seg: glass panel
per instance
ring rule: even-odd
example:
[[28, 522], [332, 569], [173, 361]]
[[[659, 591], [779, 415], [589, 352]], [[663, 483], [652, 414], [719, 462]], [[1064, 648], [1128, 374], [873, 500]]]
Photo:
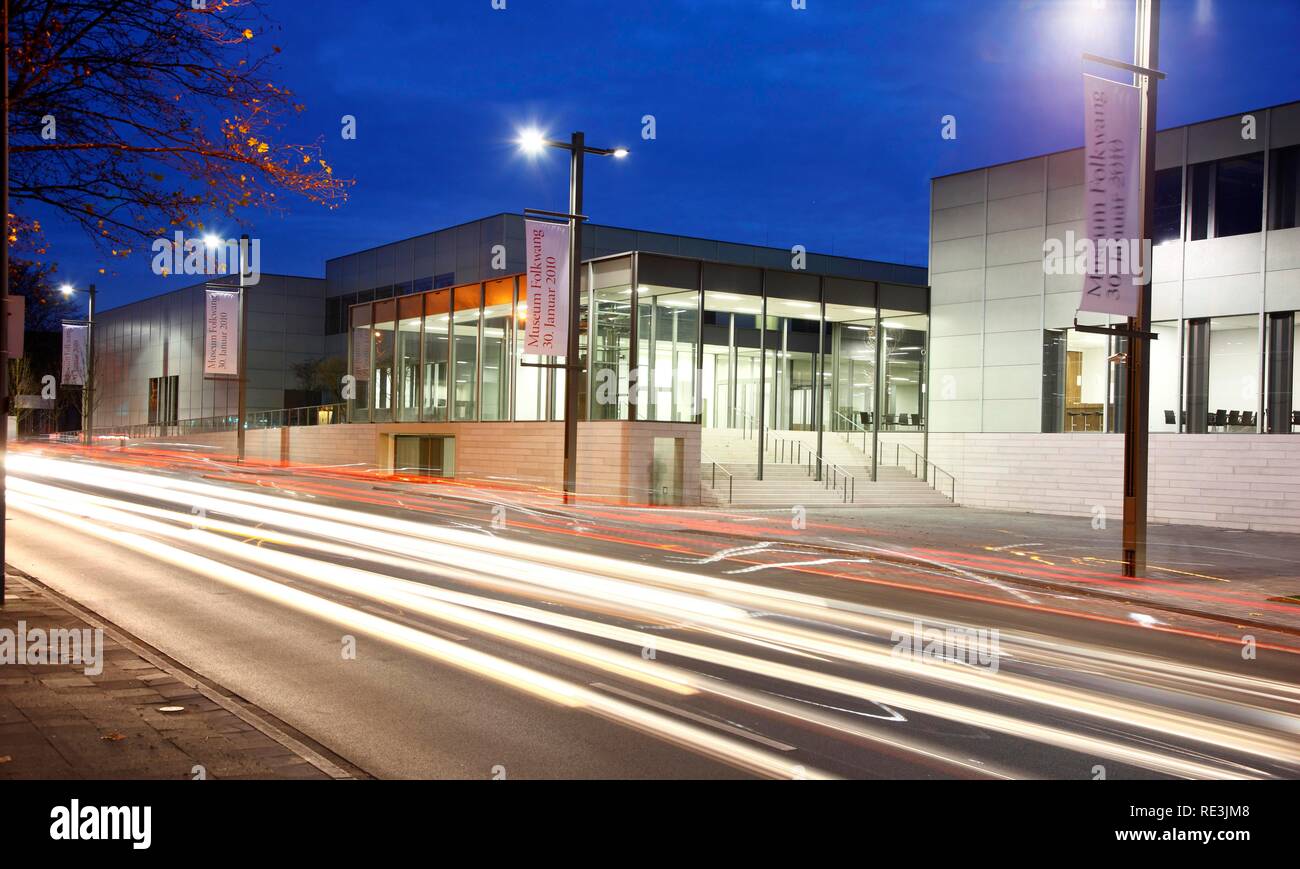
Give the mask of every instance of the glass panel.
[[1058, 431], [1104, 431], [1108, 388], [1110, 345], [1108, 336], [1067, 329], [1066, 336], [1063, 388], [1064, 398], [1062, 405], [1063, 418], [1058, 421]]
[[1215, 418], [1210, 431], [1234, 433], [1254, 431], [1259, 391], [1259, 368], [1260, 364], [1259, 321], [1258, 316], [1211, 317], [1209, 342], [1208, 411]]
[[456, 288], [454, 292], [453, 335], [453, 419], [459, 421], [477, 420], [478, 335], [482, 294], [480, 285], [473, 286]]
[[[701, 386], [703, 424], [707, 427], [736, 429], [744, 432], [756, 428], [758, 377], [756, 355], [759, 337], [755, 326], [761, 303], [760, 297], [729, 292], [705, 291], [705, 316], [703, 329], [704, 345], [704, 362]], [[737, 376], [738, 370], [744, 368], [744, 386]], [[746, 353], [744, 363], [738, 358], [741, 352]]]
[[399, 301], [399, 316], [396, 347], [397, 393], [397, 420], [402, 421], [415, 421], [419, 419], [420, 404], [419, 397], [422, 299], [407, 296]]
[[1260, 231], [1262, 210], [1263, 180], [1263, 152], [1234, 158], [1219, 160], [1216, 165], [1214, 207], [1216, 237], [1224, 237]]
[[481, 388], [483, 420], [508, 420], [510, 414], [509, 381], [511, 358], [509, 351], [514, 293], [514, 278], [488, 282], [486, 287], [483, 334]]
[[649, 420], [690, 422], [695, 418], [695, 359], [697, 339], [699, 294], [696, 290], [681, 291], [673, 288], [641, 286], [638, 293], [639, 366], [644, 375], [639, 380], [644, 406], [641, 417]]
[[769, 407], [766, 415], [771, 428], [781, 431], [815, 431], [816, 415], [816, 398], [815, 377], [817, 358], [820, 306], [817, 302], [769, 297], [767, 308], [769, 323], [775, 330], [768, 333], [769, 372], [772, 376], [769, 382]]
[[349, 400], [349, 419], [356, 422], [369, 422], [369, 387], [371, 379], [371, 330], [370, 326], [371, 314], [370, 305], [362, 305], [350, 309], [350, 347], [349, 356], [351, 360], [350, 373], [354, 379], [354, 398]]
[[595, 290], [595, 320], [596, 330], [591, 367], [594, 387], [589, 415], [589, 419], [628, 419], [629, 411], [631, 328], [631, 286], [600, 288]]
[[1182, 166], [1157, 171], [1155, 182], [1155, 222], [1152, 238], [1155, 245], [1179, 240], [1181, 236], [1182, 198]]
[[423, 375], [423, 420], [428, 421], [446, 421], [448, 402], [449, 312], [450, 298], [449, 291], [444, 290], [425, 295]]
[[515, 396], [515, 419], [522, 421], [538, 421], [546, 419], [547, 369], [528, 366], [524, 362], [535, 363], [541, 361], [541, 357], [524, 354], [526, 330], [529, 315], [525, 280], [520, 279], [515, 310]]
[[1294, 145], [1289, 147], [1276, 149], [1271, 152], [1270, 159], [1271, 188], [1270, 193], [1270, 221], [1269, 228], [1274, 230], [1300, 227], [1300, 145]]
[[1157, 340], [1150, 342], [1151, 352], [1149, 430], [1157, 432], [1179, 432], [1179, 421], [1174, 409], [1178, 407], [1179, 389], [1178, 383], [1180, 359], [1178, 339], [1178, 325], [1176, 321], [1152, 323], [1152, 331], [1159, 336]]
[[925, 364], [927, 349], [928, 319], [926, 315], [895, 315], [883, 310], [881, 324], [883, 337], [884, 369], [882, 383], [882, 429], [887, 421], [890, 429], [919, 431], [924, 428], [925, 390]]
[[876, 366], [876, 310], [870, 307], [826, 304], [826, 315], [830, 328], [829, 362], [831, 409], [826, 422], [826, 430], [845, 433], [849, 441], [869, 452], [865, 440], [853, 437], [870, 431], [874, 425]]
[[392, 421], [392, 403], [396, 304], [392, 300], [375, 303], [374, 310], [375, 322], [372, 331], [372, 358], [374, 362], [373, 387], [371, 397], [371, 419], [375, 422]]
[[1191, 175], [1189, 188], [1190, 222], [1188, 234], [1191, 240], [1203, 240], [1209, 236], [1210, 197], [1214, 167], [1213, 161], [1196, 164], [1191, 167]]

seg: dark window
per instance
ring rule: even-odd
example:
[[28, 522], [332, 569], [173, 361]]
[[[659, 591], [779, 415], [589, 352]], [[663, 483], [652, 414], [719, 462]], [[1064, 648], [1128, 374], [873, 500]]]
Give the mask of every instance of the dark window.
[[394, 287], [390, 285], [374, 289], [374, 300], [389, 299], [394, 296]]
[[1166, 242], [1179, 240], [1181, 236], [1182, 196], [1182, 167], [1177, 167], [1158, 171], [1155, 178], [1155, 219], [1151, 243], [1158, 245]]
[[370, 302], [375, 299], [375, 291], [373, 289], [369, 290], [358, 291], [356, 294], [355, 303], [357, 304]]
[[1190, 214], [1189, 233], [1189, 240], [1202, 240], [1209, 237], [1210, 214], [1210, 199], [1213, 188], [1214, 162], [1205, 162], [1192, 166], [1188, 193]]
[[413, 292], [418, 293], [431, 291], [434, 287], [432, 277], [423, 277], [413, 282]]
[[149, 389], [148, 422], [152, 424], [171, 425], [177, 423], [178, 417], [179, 375], [150, 378]]
[[1300, 227], [1300, 145], [1272, 150], [1270, 157], [1270, 172], [1272, 181], [1270, 193], [1270, 217], [1269, 228], [1274, 230]]
[[437, 289], [454, 286], [455, 280], [455, 272], [434, 275], [434, 288]]
[[325, 335], [331, 335], [338, 334], [344, 331], [342, 320], [342, 297], [332, 297], [326, 299], [325, 325]]
[[1216, 168], [1215, 191], [1213, 208], [1215, 217], [1215, 237], [1224, 237], [1260, 231], [1263, 197], [1263, 152], [1218, 161]]
[[414, 290], [413, 283], [409, 282], [401, 283], [396, 286], [396, 295], [402, 296], [411, 294]]

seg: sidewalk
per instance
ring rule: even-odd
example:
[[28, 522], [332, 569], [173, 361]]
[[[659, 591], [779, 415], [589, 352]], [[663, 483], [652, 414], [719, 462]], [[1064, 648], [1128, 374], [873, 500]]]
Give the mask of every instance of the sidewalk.
[[[287, 736], [288, 747], [270, 734], [285, 736], [272, 726], [256, 727], [245, 718], [260, 721], [254, 713], [237, 714], [235, 704], [110, 627], [102, 631], [98, 665], [90, 651], [80, 663], [31, 663], [40, 656], [30, 648], [19, 662], [15, 641], [21, 621], [28, 637], [58, 629], [95, 630], [92, 624], [43, 588], [9, 572], [6, 604], [0, 613], [0, 779], [325, 779], [352, 776], [310, 750], [294, 749], [297, 740]], [[179, 711], [160, 712], [163, 707], [181, 707]]]

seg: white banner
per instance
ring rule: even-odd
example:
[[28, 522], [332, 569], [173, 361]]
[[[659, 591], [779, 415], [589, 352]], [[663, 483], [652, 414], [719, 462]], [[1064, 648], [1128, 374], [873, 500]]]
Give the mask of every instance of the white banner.
[[570, 301], [570, 226], [544, 221], [525, 220], [528, 316], [525, 333], [524, 354], [557, 357], [567, 353]]
[[63, 386], [85, 386], [87, 366], [87, 354], [89, 327], [83, 324], [63, 323], [62, 328], [62, 365], [61, 380]]
[[239, 292], [207, 289], [205, 301], [206, 313], [204, 376], [237, 376], [239, 356]]
[[1142, 168], [1140, 164], [1140, 90], [1136, 87], [1084, 74], [1085, 115], [1084, 194], [1086, 233], [1090, 249], [1079, 310], [1127, 316], [1136, 316], [1141, 275], [1137, 253], [1142, 245], [1140, 235], [1141, 205], [1139, 189]]

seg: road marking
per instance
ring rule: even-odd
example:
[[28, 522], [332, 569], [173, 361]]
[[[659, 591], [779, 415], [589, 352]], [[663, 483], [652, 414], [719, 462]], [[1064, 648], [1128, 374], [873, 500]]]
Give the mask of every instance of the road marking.
[[737, 726], [723, 722], [664, 703], [624, 689], [598, 682], [594, 682], [589, 685], [639, 703], [643, 703], [659, 710], [691, 720], [758, 743], [776, 750], [787, 752], [796, 750], [796, 747], [761, 735]]

